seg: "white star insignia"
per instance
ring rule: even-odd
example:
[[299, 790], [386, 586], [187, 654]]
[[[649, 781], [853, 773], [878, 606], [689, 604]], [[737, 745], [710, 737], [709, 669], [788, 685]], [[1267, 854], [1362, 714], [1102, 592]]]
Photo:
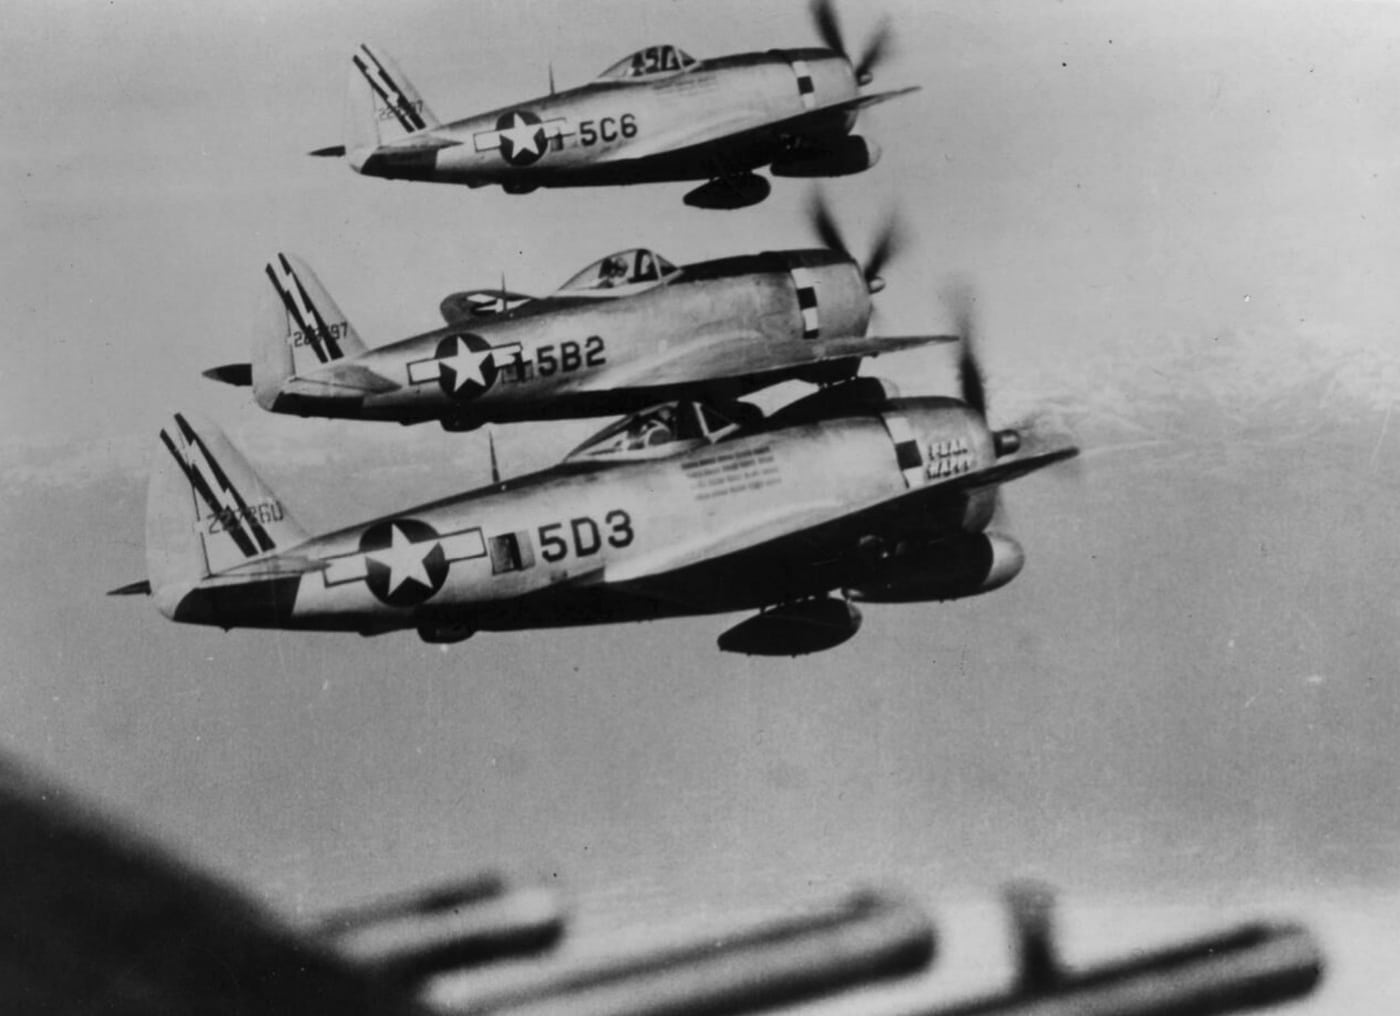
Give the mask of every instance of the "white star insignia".
[[386, 595], [392, 595], [407, 581], [411, 580], [419, 583], [426, 589], [433, 589], [425, 567], [426, 558], [433, 548], [437, 546], [436, 541], [430, 544], [415, 544], [399, 526], [391, 524], [391, 546], [366, 555], [372, 560], [388, 568], [390, 573]]
[[511, 114], [511, 126], [500, 130], [499, 135], [502, 140], [509, 140], [513, 147], [513, 153], [517, 155], [527, 152], [537, 156], [542, 154], [542, 144], [544, 129], [541, 123], [529, 123], [517, 114]]
[[460, 390], [469, 380], [484, 389], [488, 386], [483, 367], [487, 359], [493, 357], [494, 349], [488, 349], [475, 353], [462, 338], [457, 338], [454, 355], [439, 359], [439, 369], [451, 369], [455, 377], [451, 387], [454, 393]]

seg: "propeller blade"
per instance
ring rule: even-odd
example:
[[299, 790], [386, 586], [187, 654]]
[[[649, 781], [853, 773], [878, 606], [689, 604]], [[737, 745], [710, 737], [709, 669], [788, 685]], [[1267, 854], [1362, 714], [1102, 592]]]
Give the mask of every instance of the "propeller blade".
[[891, 35], [891, 26], [888, 18], [883, 18], [868, 42], [862, 55], [854, 70], [857, 82], [862, 86], [867, 85], [873, 80], [874, 69], [882, 62], [888, 51]]
[[868, 285], [881, 278], [881, 272], [903, 247], [903, 236], [897, 216], [892, 214], [887, 221], [886, 225], [876, 242], [864, 267], [864, 274]]
[[[904, 235], [896, 215], [891, 214], [875, 242], [868, 258], [861, 268], [867, 287], [873, 295], [884, 289], [884, 282], [880, 273], [904, 247]], [[814, 193], [808, 209], [812, 227], [824, 246], [839, 253], [852, 260], [856, 260], [831, 211], [826, 202], [822, 191], [818, 188]]]
[[1036, 882], [1020, 881], [1006, 887], [1005, 894], [1018, 960], [1018, 989], [1029, 992], [1044, 991], [1059, 981], [1062, 975], [1055, 942], [1054, 919], [1054, 893], [1049, 887]]
[[824, 246], [851, 257], [850, 251], [825, 201], [821, 191], [816, 190], [809, 211], [813, 228]]
[[959, 358], [958, 369], [960, 393], [962, 400], [985, 418], [987, 414], [987, 401], [985, 379], [976, 351], [976, 333], [974, 307], [975, 297], [967, 285], [958, 285], [948, 290], [947, 299], [954, 311], [957, 332], [962, 338], [962, 350]]
[[826, 47], [846, 58], [847, 54], [838, 20], [831, 0], [812, 0], [810, 9], [817, 32]]
[[964, 337], [962, 354], [959, 361], [959, 377], [962, 400], [985, 418], [987, 408], [985, 382], [978, 360], [968, 344], [968, 339]]

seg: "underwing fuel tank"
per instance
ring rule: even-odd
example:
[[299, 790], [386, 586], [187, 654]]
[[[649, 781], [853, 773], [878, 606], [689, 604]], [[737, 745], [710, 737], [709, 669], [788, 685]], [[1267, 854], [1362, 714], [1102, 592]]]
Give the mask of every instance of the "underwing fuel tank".
[[876, 603], [901, 603], [948, 600], [976, 595], [1000, 588], [1016, 577], [1024, 566], [1024, 551], [1015, 539], [999, 534], [980, 533], [965, 538], [937, 543], [893, 555], [878, 564], [874, 581], [846, 591], [853, 600]]
[[857, 633], [862, 621], [861, 613], [847, 601], [831, 598], [823, 598], [782, 605], [752, 617], [723, 633], [717, 641], [722, 651], [765, 656], [796, 656], [824, 650], [845, 642]]

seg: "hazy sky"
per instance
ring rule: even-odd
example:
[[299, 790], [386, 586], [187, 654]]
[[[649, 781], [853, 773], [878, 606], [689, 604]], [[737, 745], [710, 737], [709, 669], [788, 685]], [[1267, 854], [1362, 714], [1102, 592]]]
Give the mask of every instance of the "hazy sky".
[[[803, 2], [319, 4], [8, 3], [0, 47], [0, 292], [11, 326], [0, 378], [0, 558], [14, 591], [0, 612], [9, 675], [0, 685], [0, 740], [290, 911], [505, 860], [558, 872], [594, 907], [634, 922], [660, 910], [790, 897], [858, 877], [895, 881], [933, 899], [977, 897], [1014, 873], [1039, 873], [1105, 914], [1185, 900], [1224, 916], [1269, 909], [1341, 922], [1347, 943], [1395, 923], [1400, 871], [1400, 771], [1395, 525], [1400, 449], [1389, 408], [1400, 377], [1400, 212], [1400, 4], [888, 4], [899, 43], [878, 84], [924, 88], [861, 119], [886, 154], [876, 170], [826, 187], [857, 248], [896, 210], [911, 240], [879, 299], [878, 329], [896, 335], [950, 324], [938, 288], [954, 276], [976, 285], [995, 418], [1012, 421], [1041, 406], [1077, 428], [1090, 453], [1076, 476], [1038, 477], [1008, 488], [1003, 525], [1027, 547], [1027, 572], [996, 595], [949, 606], [870, 607], [860, 636], [832, 652], [800, 662], [734, 659], [713, 648], [730, 617], [598, 630], [484, 636], [443, 651], [406, 634], [378, 638], [220, 632], [165, 623], [147, 603], [99, 595], [143, 574], [144, 458], [167, 411], [197, 406], [222, 423], [309, 525], [345, 523], [477, 483], [486, 471], [482, 440], [433, 430], [275, 419], [198, 371], [244, 357], [264, 259], [283, 248], [305, 256], [371, 345], [433, 326], [440, 297], [467, 284], [545, 291], [609, 250], [647, 244], [676, 262], [808, 242], [805, 183], [778, 180], [767, 203], [742, 213], [697, 212], [680, 204], [687, 185], [527, 195], [368, 180], [305, 151], [337, 142], [348, 52], [362, 41], [391, 51], [441, 118], [544, 92], [549, 62], [561, 87], [584, 81], [638, 46], [669, 40], [697, 56], [812, 42]], [[505, 427], [497, 441], [511, 470], [548, 464], [592, 425]], [[940, 350], [879, 363], [908, 393], [947, 390], [949, 356]], [[875, 15], [844, 4], [846, 35], [859, 46]]]

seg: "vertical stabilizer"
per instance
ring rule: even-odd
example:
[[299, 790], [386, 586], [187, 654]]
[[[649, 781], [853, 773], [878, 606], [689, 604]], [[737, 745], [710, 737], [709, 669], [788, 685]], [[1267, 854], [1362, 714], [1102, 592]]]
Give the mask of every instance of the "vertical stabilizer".
[[255, 398], [263, 408], [272, 409], [283, 382], [291, 377], [308, 374], [324, 364], [360, 355], [367, 349], [359, 335], [308, 265], [294, 254], [279, 254], [266, 265], [264, 272], [268, 285], [264, 292], [263, 308], [258, 316], [252, 351], [252, 381]]
[[305, 541], [308, 535], [224, 435], [210, 423], [188, 414], [176, 412], [160, 433], [161, 448], [157, 452], [149, 486], [147, 514], [147, 569], [151, 588], [163, 610], [170, 597], [208, 577], [260, 558], [274, 555]]
[[345, 116], [344, 133], [346, 155], [357, 170], [363, 165], [368, 156], [381, 146], [392, 144], [413, 134], [439, 126], [439, 122], [393, 60], [383, 52], [362, 44], [352, 55]]

